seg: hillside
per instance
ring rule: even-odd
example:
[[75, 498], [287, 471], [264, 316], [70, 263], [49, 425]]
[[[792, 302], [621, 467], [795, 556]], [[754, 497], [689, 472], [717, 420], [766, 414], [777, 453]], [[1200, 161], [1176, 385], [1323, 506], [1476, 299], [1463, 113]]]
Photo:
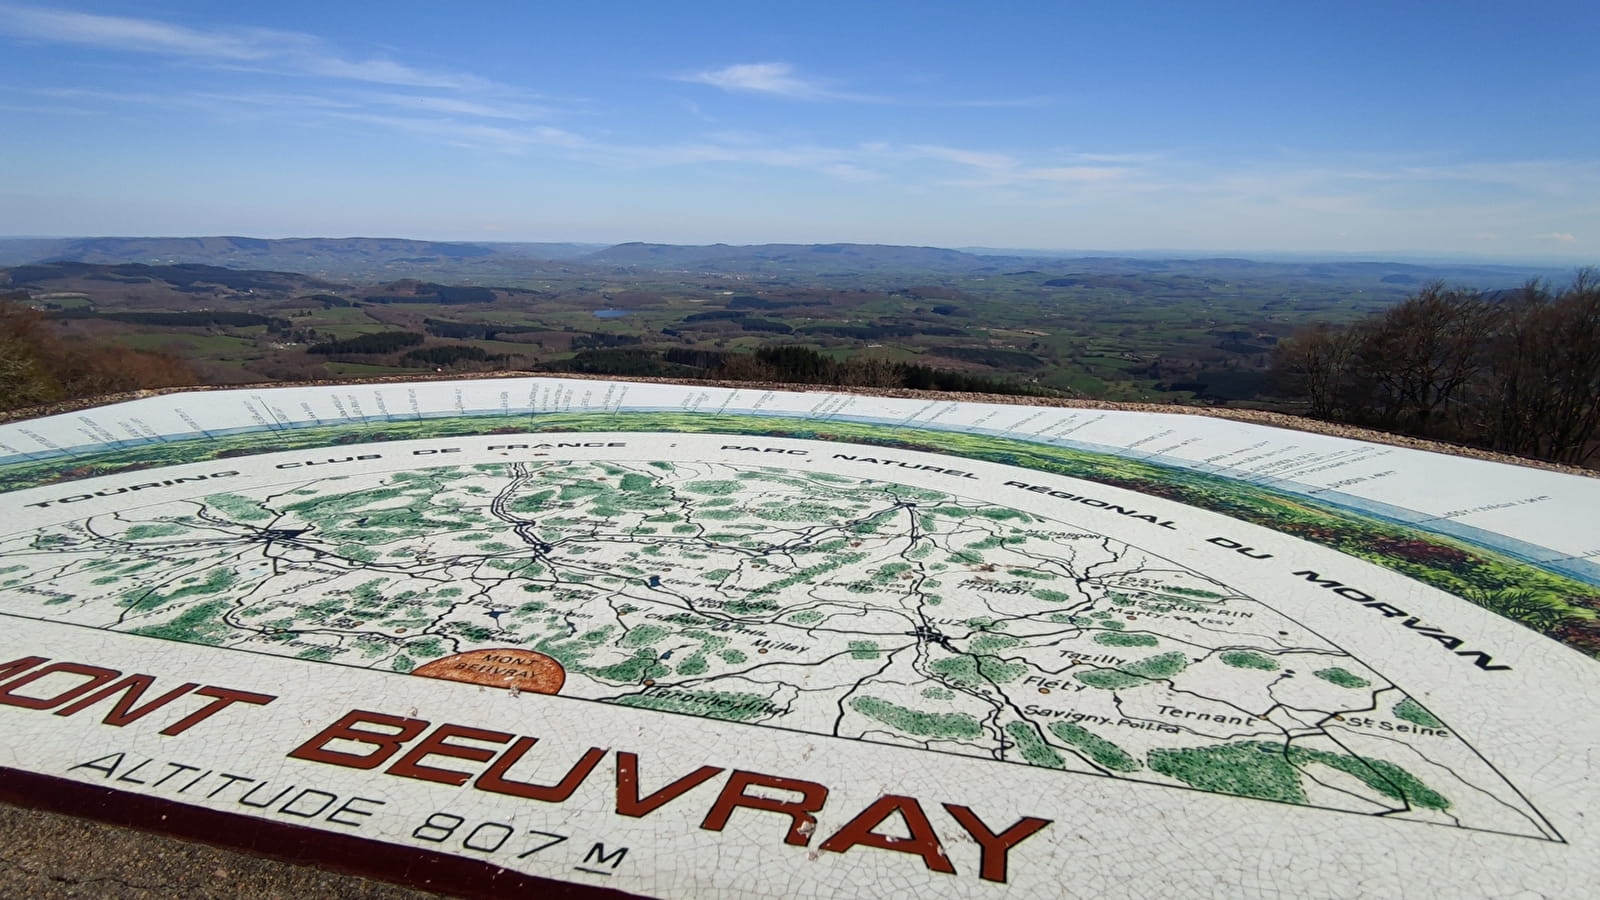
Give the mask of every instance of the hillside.
[[289, 292], [331, 286], [330, 282], [293, 272], [253, 270], [192, 263], [165, 265], [149, 265], [141, 263], [101, 264], [71, 261], [23, 264], [4, 271], [12, 287], [52, 291], [68, 291], [81, 288], [100, 288], [104, 285], [118, 285], [124, 298], [146, 291], [134, 291], [133, 286], [149, 286], [154, 290], [197, 295], [263, 291]]
[[193, 264], [256, 269], [283, 269], [325, 276], [368, 276], [386, 272], [396, 277], [418, 269], [443, 270], [470, 270], [474, 264], [503, 263], [496, 271], [534, 271], [539, 261], [576, 257], [596, 249], [585, 245], [524, 243], [496, 244], [424, 241], [388, 238], [311, 238], [267, 239], [227, 236], [208, 237], [105, 237], [58, 239], [0, 239], [0, 266], [42, 262]]
[[583, 262], [664, 270], [690, 270], [725, 272], [777, 272], [812, 273], [899, 270], [972, 272], [995, 268], [997, 261], [958, 251], [931, 247], [914, 247], [870, 244], [772, 244], [741, 246], [721, 244], [696, 246], [638, 243], [625, 243], [580, 257]]
[[[1440, 280], [1488, 289], [1516, 287], [1530, 278], [1565, 279], [1571, 272], [1553, 267], [1467, 264], [1414, 264], [1384, 261], [1269, 262], [1237, 258], [1162, 258], [969, 252], [942, 248], [870, 244], [677, 245], [638, 242], [609, 245], [562, 243], [445, 242], [363, 237], [266, 239], [214, 236], [200, 237], [0, 238], [0, 267], [45, 262], [166, 265], [187, 264], [296, 272], [325, 278], [370, 279], [422, 278], [445, 282], [528, 286], [548, 278], [658, 273], [680, 276], [690, 272], [730, 277], [813, 278], [841, 284], [848, 279], [900, 278], [917, 273], [952, 278], [1009, 278], [1036, 275], [1048, 286], [1072, 286], [1071, 279], [1095, 277], [1123, 278], [1113, 288], [1151, 277], [1186, 278], [1219, 284], [1271, 281], [1303, 285], [1389, 290]], [[1049, 285], [1051, 279], [1070, 279], [1061, 285]]]
[[[1234, 258], [1170, 259], [989, 257], [938, 248], [845, 244], [740, 246], [464, 244], [376, 239], [115, 238], [74, 241], [78, 256], [170, 252], [180, 262], [33, 261], [0, 270], [0, 289], [46, 314], [59, 335], [178, 355], [197, 368], [205, 382], [218, 384], [389, 375], [420, 371], [570, 371], [605, 374], [773, 379], [911, 387], [953, 384], [1114, 400], [1253, 404], [1272, 401], [1271, 358], [1279, 341], [1312, 322], [1345, 323], [1388, 308], [1435, 279], [1491, 290], [1510, 287], [1543, 273], [1518, 267], [1438, 267], [1386, 262], [1263, 262]], [[66, 245], [11, 240], [9, 252], [63, 251]], [[215, 261], [249, 257], [273, 266], [222, 266]]]

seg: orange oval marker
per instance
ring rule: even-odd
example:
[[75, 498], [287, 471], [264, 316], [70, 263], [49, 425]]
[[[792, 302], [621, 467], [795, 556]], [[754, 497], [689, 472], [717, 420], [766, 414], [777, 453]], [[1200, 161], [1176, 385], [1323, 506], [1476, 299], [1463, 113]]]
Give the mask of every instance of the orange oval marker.
[[413, 670], [412, 674], [433, 678], [541, 694], [557, 694], [564, 683], [566, 674], [561, 664], [547, 655], [518, 648], [494, 648], [469, 651], [435, 660]]

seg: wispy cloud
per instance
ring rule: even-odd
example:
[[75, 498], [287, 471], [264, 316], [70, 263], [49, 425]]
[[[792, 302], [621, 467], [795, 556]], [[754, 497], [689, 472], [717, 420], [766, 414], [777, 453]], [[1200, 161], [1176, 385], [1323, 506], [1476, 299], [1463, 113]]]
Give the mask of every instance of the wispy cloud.
[[152, 19], [113, 16], [0, 3], [0, 33], [33, 40], [160, 56], [222, 67], [260, 67], [286, 74], [298, 74], [365, 83], [407, 87], [478, 91], [491, 87], [493, 83], [470, 74], [422, 69], [384, 58], [355, 59], [344, 56], [311, 34], [256, 28], [198, 29]]
[[1002, 98], [949, 99], [849, 91], [841, 89], [828, 80], [804, 75], [790, 62], [768, 62], [737, 64], [674, 77], [678, 81], [713, 86], [729, 93], [761, 95], [798, 100], [831, 100], [910, 107], [935, 108], [1028, 108], [1050, 105], [1055, 99], [1049, 96]]
[[1458, 209], [1460, 216], [1490, 215], [1492, 211], [1518, 209], [1532, 203], [1554, 203], [1569, 207], [1571, 198], [1600, 196], [1600, 163], [1580, 160], [1526, 160], [1464, 163], [1420, 160], [1414, 155], [1349, 154], [1329, 156], [1262, 159], [1229, 166], [1189, 164], [1181, 188], [1192, 193], [1231, 197], [1262, 205], [1281, 205], [1319, 197], [1323, 204], [1339, 203], [1351, 209], [1430, 210]]
[[[239, 91], [235, 92], [198, 92], [185, 96], [237, 107], [242, 106], [255, 107], [267, 110], [289, 110], [299, 114], [311, 111], [336, 110], [349, 110], [362, 108], [364, 104], [357, 100], [302, 92]], [[176, 98], [163, 98], [170, 102], [184, 99], [184, 94]]]
[[3, 102], [0, 106], [0, 111], [36, 115], [59, 116], [97, 116], [102, 114], [99, 110], [64, 106], [59, 104], [45, 105], [32, 105]]
[[328, 112], [330, 117], [405, 133], [449, 145], [517, 156], [541, 154], [560, 156], [587, 165], [634, 171], [690, 166], [737, 166], [809, 172], [834, 180], [855, 183], [883, 180], [886, 163], [903, 160], [907, 154], [886, 145], [837, 146], [773, 144], [755, 135], [727, 132], [703, 136], [698, 140], [657, 142], [599, 137], [548, 126], [516, 124], [465, 123], [446, 117], [351, 111]]
[[35, 89], [21, 89], [21, 93], [67, 100], [76, 100], [130, 104], [155, 104], [167, 102], [172, 98], [168, 95], [146, 92], [116, 91], [94, 88], [37, 88]]
[[1533, 235], [1534, 240], [1564, 244], [1576, 243], [1577, 237], [1571, 233], [1561, 232], [1550, 232], [1546, 233]]
[[367, 103], [324, 95], [300, 92], [254, 91], [117, 91], [98, 88], [54, 88], [9, 89], [14, 93], [26, 96], [50, 98], [56, 107], [86, 115], [108, 116], [129, 114], [132, 107], [151, 107], [205, 114], [217, 119], [235, 118], [241, 114], [256, 116], [288, 115], [301, 123], [330, 113], [355, 111], [365, 108]]
[[846, 149], [804, 145], [796, 146], [776, 146], [723, 138], [690, 143], [648, 144], [614, 144], [605, 146], [610, 159], [633, 166], [648, 167], [718, 163], [753, 165], [775, 168], [804, 169], [839, 175], [848, 171], [859, 177], [866, 172], [862, 155]]
[[911, 154], [971, 169], [970, 176], [953, 183], [971, 187], [991, 187], [1046, 183], [1083, 185], [1102, 184], [1124, 180], [1136, 171], [1133, 167], [1125, 165], [1084, 165], [1109, 158], [1128, 159], [1134, 155], [1051, 154], [1049, 158], [1030, 161], [1014, 154], [978, 151], [934, 145], [918, 145], [909, 148]]
[[1121, 179], [1132, 171], [1126, 167], [1092, 166], [1046, 166], [1021, 169], [1017, 174], [1017, 180], [1083, 184], [1090, 183], [1102, 183]]
[[864, 99], [857, 96], [833, 90], [821, 82], [802, 77], [791, 64], [783, 62], [763, 62], [732, 65], [679, 77], [675, 80], [708, 85], [733, 93], [757, 94], [804, 100], [835, 99]]
[[523, 127], [464, 122], [451, 118], [384, 114], [364, 112], [331, 112], [328, 116], [341, 120], [357, 122], [423, 137], [442, 143], [472, 149], [511, 153], [519, 153], [535, 148], [552, 148], [583, 151], [597, 149], [597, 145], [570, 131], [548, 126]]
[[394, 93], [375, 93], [359, 95], [364, 99], [391, 107], [419, 112], [466, 116], [478, 118], [523, 121], [528, 121], [545, 117], [553, 112], [547, 107], [531, 104], [475, 99], [464, 99], [460, 97]]
[[1074, 160], [1085, 163], [1139, 164], [1156, 162], [1164, 158], [1163, 154], [1151, 152], [1122, 152], [1118, 153], [1100, 152], [1075, 152], [1070, 155]]
[[258, 61], [273, 55], [264, 45], [281, 39], [276, 33], [259, 31], [234, 34], [201, 31], [158, 21], [5, 4], [0, 6], [0, 29], [11, 35], [46, 41], [68, 43], [122, 50], [243, 61]]
[[864, 182], [877, 180], [881, 177], [879, 173], [850, 163], [836, 163], [822, 166], [818, 171], [829, 176], [848, 182]]
[[1019, 160], [1011, 155], [962, 149], [935, 145], [917, 145], [909, 148], [913, 153], [930, 158], [991, 172], [996, 172], [1014, 169], [1020, 165]]

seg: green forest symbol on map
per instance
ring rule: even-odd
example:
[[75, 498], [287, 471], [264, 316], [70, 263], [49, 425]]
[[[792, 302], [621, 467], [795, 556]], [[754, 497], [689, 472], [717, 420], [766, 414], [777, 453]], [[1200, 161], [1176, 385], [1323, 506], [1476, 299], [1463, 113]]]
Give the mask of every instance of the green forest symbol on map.
[[709, 463], [551, 462], [476, 465], [318, 479], [124, 510], [0, 539], [0, 585], [5, 613], [174, 640], [402, 672], [473, 650], [516, 648], [552, 659], [565, 673], [563, 696], [1330, 809], [1551, 839], [1555, 832], [1491, 766], [1415, 699], [1313, 631], [1199, 573], [1126, 544], [1045, 517], [925, 488], [803, 471]]

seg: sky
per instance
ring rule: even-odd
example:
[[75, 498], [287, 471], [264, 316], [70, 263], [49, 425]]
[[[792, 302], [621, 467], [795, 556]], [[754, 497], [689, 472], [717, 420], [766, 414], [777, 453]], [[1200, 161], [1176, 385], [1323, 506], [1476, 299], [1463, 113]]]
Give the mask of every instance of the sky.
[[996, 248], [1364, 253], [1600, 261], [1600, 58], [1591, 51], [1600, 2], [1088, 2], [708, 2], [346, 3], [69, 0], [32, 6], [0, 0], [0, 235], [386, 236], [452, 240], [711, 243], [860, 242]]

